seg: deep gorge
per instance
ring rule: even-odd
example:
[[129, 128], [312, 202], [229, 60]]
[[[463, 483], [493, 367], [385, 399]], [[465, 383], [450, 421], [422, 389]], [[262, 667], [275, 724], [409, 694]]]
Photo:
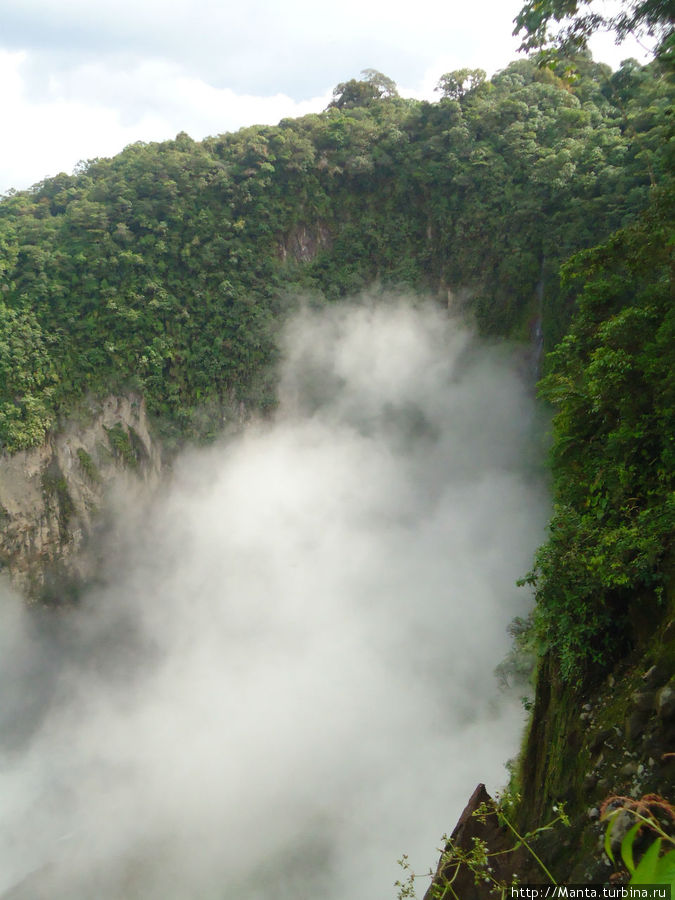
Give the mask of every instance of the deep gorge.
[[[530, 448], [538, 426], [531, 395], [517, 368], [517, 354], [484, 345], [434, 305], [366, 298], [356, 304], [300, 314], [291, 322], [283, 346], [279, 409], [271, 421], [250, 423], [240, 435], [177, 458], [168, 482], [143, 504], [137, 491], [117, 495], [115, 519], [98, 548], [98, 580], [50, 630], [5, 601], [3, 680], [15, 736], [3, 774], [4, 890], [28, 880], [8, 896], [90, 897], [94, 884], [97, 897], [264, 897], [378, 895], [393, 891], [398, 856], [405, 850], [427, 866], [449, 807], [461, 808], [468, 787], [481, 776], [503, 781], [505, 756], [516, 752], [523, 715], [516, 692], [499, 689], [492, 669], [508, 649], [507, 623], [527, 609], [528, 597], [514, 585], [543, 532], [547, 506], [540, 459]], [[51, 685], [46, 696], [26, 705], [25, 693], [34, 681]]]
[[[673, 473], [672, 76], [663, 58], [643, 67], [630, 60], [614, 73], [581, 52], [556, 69], [523, 59], [494, 75], [449, 73], [437, 104], [406, 100], [374, 81], [347, 82], [326, 112], [193, 142], [184, 132], [164, 144], [138, 144], [0, 201], [0, 515], [5, 588], [3, 827], [8, 835], [4, 897], [100, 897], [205, 896], [383, 896], [397, 876], [396, 857], [419, 854], [423, 870], [478, 781], [510, 782], [509, 814], [522, 832], [545, 825], [555, 804], [566, 803], [572, 828], [537, 837], [537, 848], [560, 880], [603, 881], [614, 869], [603, 855], [600, 809], [607, 797], [673, 796]], [[507, 657], [509, 678], [524, 676], [515, 692], [500, 693], [493, 669]], [[521, 694], [531, 711], [520, 754]], [[505, 630], [519, 616], [515, 651]], [[552, 443], [549, 481], [544, 473], [547, 439]], [[533, 397], [538, 368], [542, 401]]]

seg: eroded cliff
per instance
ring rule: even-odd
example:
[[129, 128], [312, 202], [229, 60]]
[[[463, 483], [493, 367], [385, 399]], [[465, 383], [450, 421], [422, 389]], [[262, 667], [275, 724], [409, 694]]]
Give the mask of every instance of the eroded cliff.
[[59, 431], [50, 435], [42, 446], [0, 457], [0, 569], [8, 573], [15, 587], [30, 601], [69, 602], [84, 581], [94, 575], [96, 562], [92, 539], [104, 521], [104, 513], [116, 493], [131, 485], [149, 490], [157, 483], [162, 465], [159, 447], [151, 434], [142, 397], [130, 394], [85, 402]]

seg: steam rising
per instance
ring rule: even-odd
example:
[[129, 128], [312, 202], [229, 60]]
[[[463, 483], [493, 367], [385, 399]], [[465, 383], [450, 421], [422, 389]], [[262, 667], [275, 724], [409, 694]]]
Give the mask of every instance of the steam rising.
[[252, 426], [240, 438], [183, 457], [165, 494], [144, 511], [122, 516], [104, 586], [90, 592], [79, 612], [42, 623], [8, 600], [2, 604], [3, 757], [0, 778], [0, 894], [15, 898], [169, 898], [289, 898], [394, 898], [398, 856], [407, 851], [418, 869], [434, 864], [434, 849], [479, 780], [503, 782], [503, 762], [515, 751], [521, 720], [512, 700], [499, 693], [492, 671], [509, 647], [505, 627], [527, 601], [513, 584], [528, 567], [545, 514], [542, 491], [528, 463], [533, 409], [512, 363], [494, 348], [484, 348], [438, 311], [393, 301], [298, 315], [287, 330], [278, 414], [273, 423]]

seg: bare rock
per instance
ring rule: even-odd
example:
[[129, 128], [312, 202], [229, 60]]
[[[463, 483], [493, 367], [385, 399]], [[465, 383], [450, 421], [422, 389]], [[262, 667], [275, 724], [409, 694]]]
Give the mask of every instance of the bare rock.
[[643, 734], [646, 724], [650, 717], [650, 710], [635, 708], [627, 717], [625, 723], [625, 735], [628, 740], [635, 743]]
[[150, 435], [143, 401], [139, 396], [112, 396], [84, 407], [56, 433], [49, 435], [44, 445], [12, 454], [0, 454], [0, 559], [16, 588], [29, 599], [44, 598], [47, 593], [59, 595], [59, 584], [77, 583], [92, 575], [93, 560], [88, 553], [87, 543], [99, 522], [99, 512], [106, 504], [113, 489], [138, 491], [141, 482], [149, 486], [158, 483], [161, 465], [159, 448]]
[[653, 692], [647, 691], [643, 692], [637, 691], [631, 695], [631, 702], [635, 709], [650, 712], [653, 710], [655, 701], [655, 696]]
[[611, 728], [606, 728], [597, 732], [591, 739], [589, 743], [589, 748], [591, 753], [594, 754], [598, 753], [608, 740], [615, 734]]
[[667, 680], [668, 676], [664, 672], [662, 666], [656, 665], [652, 665], [642, 676], [642, 681], [646, 689], [654, 689]]
[[311, 262], [323, 250], [332, 247], [332, 236], [328, 228], [320, 223], [310, 228], [305, 225], [299, 225], [292, 228], [279, 245], [278, 250], [279, 257], [285, 262], [289, 257], [296, 262]]
[[596, 772], [590, 771], [584, 776], [583, 785], [583, 789], [587, 792], [593, 790], [598, 782], [598, 776]]
[[675, 686], [668, 684], [656, 693], [656, 710], [659, 717], [664, 720], [670, 720], [675, 718]]
[[611, 847], [612, 851], [615, 855], [619, 854], [623, 839], [632, 826], [635, 824], [635, 817], [625, 809], [617, 813], [611, 824]]
[[490, 862], [492, 869], [490, 876], [496, 880], [511, 883], [514, 873], [518, 874], [521, 882], [535, 882], [539, 880], [538, 873], [532, 869], [531, 860], [522, 847], [510, 853], [514, 845], [513, 838], [505, 828], [500, 827], [495, 815], [475, 816], [476, 811], [484, 804], [491, 809], [493, 802], [483, 784], [478, 784], [460, 817], [441, 858], [431, 885], [424, 896], [424, 900], [432, 900], [439, 887], [443, 889], [451, 878], [454, 895], [466, 900], [493, 900], [490, 882], [477, 878], [476, 874], [453, 858], [452, 847], [470, 851], [474, 846], [474, 840], [485, 842], [491, 855]]

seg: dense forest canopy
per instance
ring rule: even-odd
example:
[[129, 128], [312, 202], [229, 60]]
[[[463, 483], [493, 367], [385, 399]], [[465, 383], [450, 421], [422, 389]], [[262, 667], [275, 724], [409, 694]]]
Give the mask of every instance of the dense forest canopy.
[[[672, 815], [668, 783], [675, 715], [675, 571], [675, 307], [672, 284], [675, 211], [673, 113], [673, 14], [667, 0], [628, 0], [609, 14], [599, 0], [525, 0], [515, 26], [532, 57], [512, 63], [489, 79], [482, 69], [460, 69], [441, 76], [436, 103], [401, 98], [393, 80], [373, 68], [337, 85], [324, 112], [194, 141], [185, 133], [163, 143], [131, 145], [112, 159], [91, 159], [76, 170], [0, 198], [0, 457], [42, 446], [73, 413], [112, 393], [144, 397], [157, 445], [169, 460], [184, 443], [210, 441], [229, 420], [274, 410], [281, 325], [302, 301], [319, 308], [378, 289], [415, 291], [465, 314], [484, 336], [543, 343], [539, 392], [551, 416], [551, 518], [545, 540], [521, 583], [530, 585], [536, 601], [530, 618], [514, 620], [515, 648], [500, 670], [530, 674], [537, 686], [528, 729], [498, 814], [523, 849], [563, 862], [571, 884], [589, 876], [586, 861], [603, 880], [608, 867], [598, 843], [601, 809], [644, 810], [648, 797]], [[586, 44], [598, 29], [645, 36], [655, 43], [654, 61], [644, 66], [629, 58], [615, 71], [593, 61]], [[70, 501], [65, 473], [55, 475], [48, 442], [39, 490], [51, 490], [60, 515]], [[120, 466], [137, 462], [122, 423], [106, 429]], [[471, 873], [487, 879], [487, 844], [472, 836]], [[639, 824], [614, 848], [626, 865]], [[549, 827], [552, 805], [558, 819], [571, 821], [571, 838]], [[85, 475], [99, 471], [81, 447], [76, 452]], [[491, 540], [482, 532], [472, 539], [478, 560]], [[443, 862], [428, 897], [445, 892]], [[446, 854], [455, 878], [461, 857]], [[440, 587], [441, 605], [458, 602]], [[412, 875], [399, 894], [415, 894]], [[443, 539], [433, 553], [453, 554]], [[395, 619], [388, 594], [382, 614]], [[56, 556], [69, 539], [64, 527]], [[0, 521], [12, 518], [0, 504]]]
[[537, 618], [544, 644], [554, 651], [564, 677], [575, 680], [602, 670], [625, 651], [648, 619], [656, 620], [666, 607], [675, 534], [675, 310], [672, 290], [673, 190], [658, 190], [648, 211], [635, 223], [614, 233], [606, 243], [576, 255], [563, 271], [564, 282], [580, 284], [576, 312], [568, 333], [549, 357], [549, 373], [541, 383], [541, 394], [555, 406], [553, 460], [555, 506], [548, 543], [540, 549], [530, 581], [537, 587]]
[[[540, 640], [557, 655], [564, 678], [575, 679], [623, 645], [631, 633], [630, 599], [637, 590], [663, 591], [672, 555], [674, 469], [672, 258], [672, 75], [665, 56], [644, 67], [629, 59], [615, 73], [583, 51], [546, 69], [525, 58], [487, 79], [481, 70], [460, 70], [442, 76], [436, 104], [402, 99], [391, 79], [372, 69], [338, 86], [325, 112], [193, 142], [186, 133], [161, 144], [134, 144], [112, 159], [92, 159], [72, 175], [59, 175], [0, 201], [0, 448], [9, 453], [38, 445], [83, 395], [132, 388], [141, 392], [166, 441], [209, 438], [236, 407], [264, 410], [274, 404], [274, 367], [279, 323], [299, 295], [326, 304], [370, 286], [407, 286], [461, 305], [484, 334], [522, 338], [540, 324], [549, 354], [542, 393], [558, 409], [554, 429], [555, 516], [529, 579], [536, 586]], [[549, 19], [578, 12], [576, 4], [526, 4], [519, 24], [539, 40]]]
[[91, 160], [74, 175], [58, 175], [0, 202], [0, 268], [3, 280], [0, 312], [0, 446], [9, 452], [39, 444], [78, 395], [131, 384], [145, 393], [150, 411], [177, 435], [204, 436], [232, 402], [263, 407], [274, 401], [269, 372], [275, 356], [275, 330], [289, 297], [301, 293], [331, 301], [375, 283], [448, 291], [464, 299], [484, 333], [523, 334], [541, 312], [549, 348], [562, 337], [569, 321], [574, 292], [559, 284], [559, 265], [573, 252], [593, 245], [636, 218], [670, 166], [664, 138], [670, 123], [667, 76], [657, 62], [643, 69], [631, 60], [615, 73], [583, 56], [577, 58], [575, 78], [562, 78], [528, 60], [515, 62], [488, 81], [480, 71], [449, 73], [440, 80], [441, 99], [436, 104], [400, 99], [392, 81], [374, 69], [338, 87], [326, 112], [270, 126], [256, 126], [196, 143], [183, 133], [165, 144], [134, 144], [112, 159]]

